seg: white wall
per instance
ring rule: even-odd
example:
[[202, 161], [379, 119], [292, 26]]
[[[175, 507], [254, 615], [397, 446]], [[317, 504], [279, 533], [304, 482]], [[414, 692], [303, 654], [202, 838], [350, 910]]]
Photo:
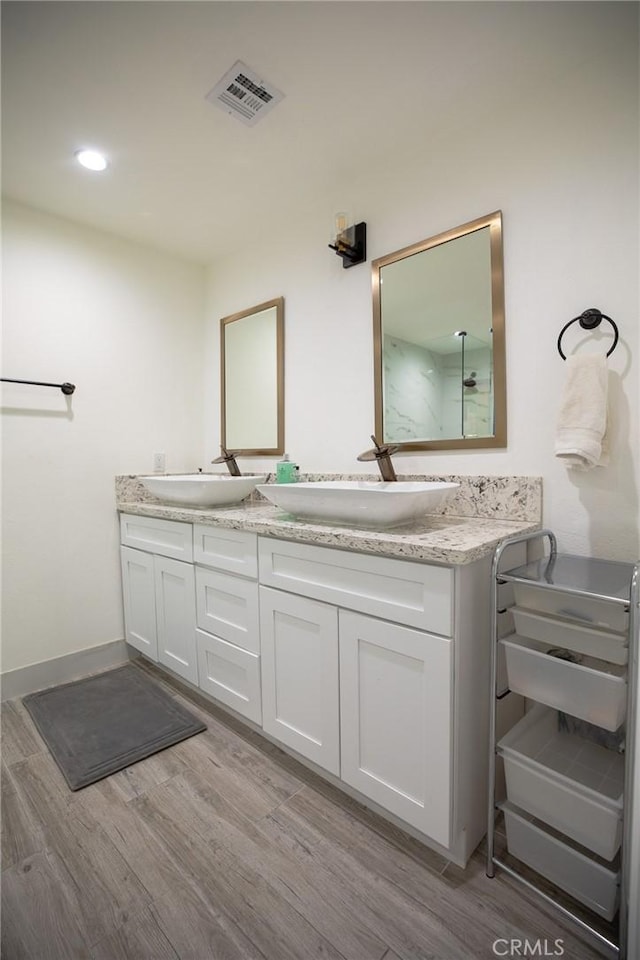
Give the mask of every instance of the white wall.
[[[260, 236], [270, 229], [270, 238], [212, 265], [208, 276], [205, 441], [208, 459], [215, 454], [219, 434], [217, 350], [219, 318], [281, 294], [285, 297], [286, 448], [304, 471], [356, 472], [372, 466], [357, 463], [356, 456], [369, 446], [374, 423], [370, 263], [343, 271], [339, 258], [327, 248], [327, 226], [333, 211], [347, 208], [368, 223], [368, 261], [497, 209], [503, 212], [505, 272], [508, 400], [508, 448], [494, 451], [411, 454], [395, 457], [399, 472], [541, 475], [544, 479], [545, 522], [557, 532], [563, 550], [631, 561], [640, 555], [638, 488], [638, 120], [637, 35], [620, 21], [617, 36], [608, 38], [597, 66], [586, 60], [582, 72], [547, 81], [542, 62], [538, 86], [499, 114], [492, 109], [447, 141], [431, 141], [426, 130], [424, 155], [404, 156], [400, 144], [395, 166], [377, 169], [375, 157], [363, 156], [360, 178], [327, 188], [296, 222], [259, 224]], [[612, 465], [585, 473], [569, 472], [554, 459], [554, 425], [566, 369], [556, 349], [556, 338], [564, 323], [594, 305], [613, 317], [620, 327], [620, 343], [610, 359]], [[590, 348], [607, 349], [610, 340], [590, 338]]]
[[153, 452], [167, 452], [167, 470], [178, 471], [199, 465], [202, 430], [202, 335], [204, 276], [202, 268], [9, 202], [4, 209], [3, 377], [76, 383], [76, 393], [67, 401], [59, 390], [2, 384], [3, 470], [3, 672], [124, 637], [113, 477], [118, 473], [151, 472]]

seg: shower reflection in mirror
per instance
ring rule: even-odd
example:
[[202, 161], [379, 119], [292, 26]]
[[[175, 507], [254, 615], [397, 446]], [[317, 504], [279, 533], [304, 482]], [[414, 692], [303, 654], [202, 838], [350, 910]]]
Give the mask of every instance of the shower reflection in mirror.
[[385, 384], [385, 402], [384, 419], [387, 436], [395, 441], [409, 441], [428, 437], [466, 438], [489, 437], [494, 434], [492, 353], [490, 329], [484, 339], [461, 330], [418, 346], [385, 334], [383, 348]]
[[499, 212], [374, 261], [374, 341], [376, 401], [376, 432], [386, 442], [400, 443], [404, 449], [504, 446], [506, 442], [503, 285], [502, 274], [501, 217]]

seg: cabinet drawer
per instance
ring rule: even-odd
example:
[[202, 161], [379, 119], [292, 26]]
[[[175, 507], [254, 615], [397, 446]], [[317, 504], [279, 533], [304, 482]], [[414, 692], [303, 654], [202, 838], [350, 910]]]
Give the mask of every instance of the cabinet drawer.
[[232, 708], [242, 715], [258, 724], [262, 722], [260, 679], [260, 657], [242, 649], [197, 628], [196, 633], [199, 685], [204, 691]]
[[258, 586], [257, 582], [196, 566], [196, 618], [198, 627], [246, 650], [256, 654], [260, 653], [258, 603]]
[[194, 524], [193, 531], [194, 561], [199, 564], [254, 579], [258, 577], [257, 544], [256, 534], [237, 530], [213, 527], [202, 524]]
[[445, 636], [453, 635], [453, 572], [451, 568], [360, 554], [260, 537], [258, 543], [261, 583], [385, 619], [415, 627]]
[[191, 524], [182, 522], [129, 514], [121, 514], [121, 544], [175, 559], [191, 562], [193, 558], [192, 531]]

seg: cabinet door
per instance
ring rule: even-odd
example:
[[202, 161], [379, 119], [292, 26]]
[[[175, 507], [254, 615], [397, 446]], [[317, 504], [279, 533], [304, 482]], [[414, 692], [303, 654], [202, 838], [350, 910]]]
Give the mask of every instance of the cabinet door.
[[348, 611], [340, 611], [341, 776], [344, 781], [445, 847], [450, 845], [452, 722], [452, 653], [453, 641]]
[[195, 586], [194, 569], [191, 564], [162, 557], [154, 556], [156, 611], [159, 661], [184, 678], [196, 685], [198, 681], [195, 630]]
[[121, 560], [126, 642], [153, 660], [158, 661], [153, 555], [128, 547], [121, 547]]
[[263, 697], [263, 727], [265, 731], [330, 772], [339, 775], [339, 705], [337, 609], [331, 605], [260, 587], [262, 693]]

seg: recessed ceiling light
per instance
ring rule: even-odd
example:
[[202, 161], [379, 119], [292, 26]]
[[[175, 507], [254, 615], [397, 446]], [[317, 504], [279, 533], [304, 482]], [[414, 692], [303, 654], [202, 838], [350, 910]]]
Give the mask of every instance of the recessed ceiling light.
[[108, 165], [108, 161], [105, 156], [96, 150], [88, 149], [83, 149], [76, 151], [75, 156], [78, 162], [84, 167], [90, 170], [98, 172], [104, 171]]

